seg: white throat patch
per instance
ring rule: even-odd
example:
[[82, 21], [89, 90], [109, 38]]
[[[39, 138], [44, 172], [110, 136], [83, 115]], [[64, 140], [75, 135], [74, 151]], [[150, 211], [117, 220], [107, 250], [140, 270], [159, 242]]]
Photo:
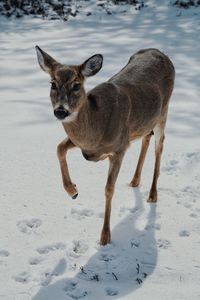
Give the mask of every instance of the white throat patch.
[[70, 115], [63, 120], [60, 121], [63, 123], [69, 123], [70, 122], [75, 121], [76, 117], [77, 119], [78, 112], [72, 112]]

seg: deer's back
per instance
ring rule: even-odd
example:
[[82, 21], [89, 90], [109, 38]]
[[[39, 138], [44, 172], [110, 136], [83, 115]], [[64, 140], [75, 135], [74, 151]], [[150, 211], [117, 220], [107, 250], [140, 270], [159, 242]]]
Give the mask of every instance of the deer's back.
[[166, 78], [170, 78], [174, 81], [174, 76], [175, 74], [173, 65], [169, 58], [163, 53], [156, 49], [145, 49], [139, 51], [131, 56], [127, 65], [118, 73], [112, 77], [109, 81], [118, 85], [123, 86], [136, 84], [141, 86], [147, 83], [150, 84], [157, 84], [159, 88], [161, 93], [165, 94], [164, 82]]
[[173, 64], [168, 57], [157, 49], [144, 49], [131, 56], [127, 65], [118, 73], [111, 78], [109, 82], [117, 86], [121, 93], [125, 94], [130, 101], [129, 127], [132, 135], [133, 131], [133, 137], [139, 137], [146, 134], [151, 129], [155, 126], [159, 119], [165, 114], [169, 99], [173, 89], [175, 73]]

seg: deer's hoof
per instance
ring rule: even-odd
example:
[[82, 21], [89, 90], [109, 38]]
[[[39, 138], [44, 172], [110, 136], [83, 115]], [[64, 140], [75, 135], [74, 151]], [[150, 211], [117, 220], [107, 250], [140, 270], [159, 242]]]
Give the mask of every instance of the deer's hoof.
[[76, 199], [78, 195], [78, 193], [77, 193], [71, 197], [73, 198], [71, 199]]
[[78, 195], [78, 191], [76, 185], [72, 183], [71, 184], [65, 185], [64, 186], [64, 187], [66, 191], [69, 195], [70, 197], [71, 195], [72, 199], [76, 199]]
[[138, 187], [140, 183], [140, 179], [138, 178], [134, 178], [129, 184], [130, 187]]
[[148, 203], [156, 203], [157, 201], [157, 192], [150, 192], [149, 196], [147, 200]]
[[100, 245], [104, 246], [110, 243], [111, 243], [111, 236], [110, 231], [102, 231], [101, 235], [100, 244]]

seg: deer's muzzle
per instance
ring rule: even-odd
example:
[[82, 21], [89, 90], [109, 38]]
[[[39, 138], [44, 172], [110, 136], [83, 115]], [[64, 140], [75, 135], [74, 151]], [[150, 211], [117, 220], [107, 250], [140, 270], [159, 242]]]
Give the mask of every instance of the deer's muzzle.
[[60, 106], [54, 110], [54, 114], [57, 119], [62, 120], [66, 118], [70, 114], [69, 111], [68, 111], [62, 106]]

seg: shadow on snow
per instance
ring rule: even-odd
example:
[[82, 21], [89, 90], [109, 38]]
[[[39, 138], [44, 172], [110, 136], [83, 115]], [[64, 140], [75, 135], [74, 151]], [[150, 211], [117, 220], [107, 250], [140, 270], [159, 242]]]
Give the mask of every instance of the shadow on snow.
[[[110, 296], [115, 299], [126, 295], [141, 287], [145, 284], [145, 280], [153, 273], [157, 262], [157, 247], [155, 237], [155, 233], [156, 205], [150, 205], [150, 209], [148, 214], [147, 223], [143, 230], [137, 229], [136, 224], [137, 219], [144, 213], [144, 208], [142, 202], [142, 197], [139, 189], [134, 189], [136, 205], [130, 212], [112, 231], [112, 244], [105, 247], [99, 247], [98, 251], [89, 260], [74, 277], [61, 279], [47, 286], [42, 286], [38, 293], [31, 300], [53, 300], [57, 299], [61, 300], [72, 299], [105, 299]], [[63, 259], [58, 264], [56, 268], [60, 270], [67, 268], [63, 264]]]

